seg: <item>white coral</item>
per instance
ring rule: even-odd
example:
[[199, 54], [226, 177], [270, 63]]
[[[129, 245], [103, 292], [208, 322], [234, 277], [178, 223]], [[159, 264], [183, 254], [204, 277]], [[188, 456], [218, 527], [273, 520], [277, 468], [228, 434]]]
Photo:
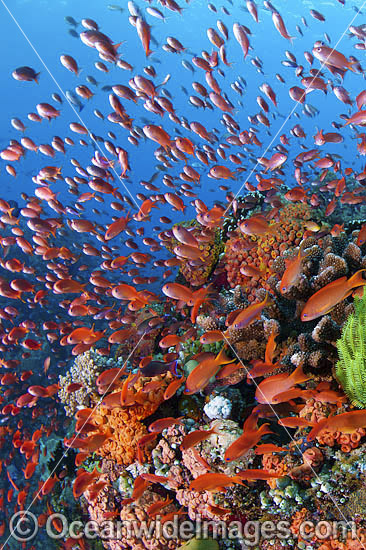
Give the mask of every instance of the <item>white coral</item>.
[[230, 400], [224, 397], [220, 396], [216, 396], [204, 406], [204, 411], [207, 416], [211, 419], [226, 419], [230, 417], [232, 408], [232, 404]]

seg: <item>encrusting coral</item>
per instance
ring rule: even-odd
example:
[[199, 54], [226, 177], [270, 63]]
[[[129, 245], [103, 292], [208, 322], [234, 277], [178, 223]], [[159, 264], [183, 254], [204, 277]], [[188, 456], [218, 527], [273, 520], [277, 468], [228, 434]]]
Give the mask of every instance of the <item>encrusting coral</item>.
[[[96, 412], [103, 424], [103, 432], [112, 434], [95, 453], [110, 484], [96, 497], [94, 510], [88, 509], [91, 517], [108, 514], [109, 496], [111, 513], [122, 520], [153, 521], [147, 510], [168, 498], [174, 501], [160, 515], [172, 513], [193, 522], [208, 520], [214, 525], [237, 519], [244, 524], [249, 519], [288, 519], [291, 523], [291, 538], [285, 541], [288, 548], [308, 549], [299, 529], [301, 521], [326, 520], [350, 509], [364, 509], [351, 496], [364, 487], [366, 428], [357, 426], [351, 433], [325, 428], [309, 442], [307, 436], [314, 424], [365, 405], [363, 355], [365, 338], [366, 298], [346, 298], [325, 314], [309, 322], [301, 320], [301, 312], [311, 296], [340, 277], [348, 278], [366, 266], [365, 248], [356, 245], [357, 232], [333, 236], [326, 225], [318, 237], [310, 219], [311, 209], [305, 204], [287, 204], [269, 224], [279, 223], [279, 234], [248, 238], [239, 233], [239, 222], [227, 235], [226, 250], [217, 267], [218, 275], [227, 272], [230, 289], [220, 287], [212, 292], [191, 326], [189, 304], [178, 304], [168, 300], [165, 308], [159, 303], [159, 321], [149, 327], [148, 339], [128, 362], [126, 374], [134, 381], [128, 386], [128, 404], [122, 405], [118, 397], [127, 378], [118, 381], [104, 403], [97, 406]], [[238, 361], [224, 367], [229, 373], [221, 377], [221, 370], [209, 379], [204, 388], [193, 395], [185, 394], [184, 383], [178, 390], [178, 399], [164, 400], [164, 393], [169, 384], [180, 381], [169, 371], [157, 376], [141, 376], [142, 356], [159, 366], [176, 357], [178, 372], [190, 377], [200, 362], [211, 353], [212, 361], [224, 347], [229, 359]], [[287, 401], [255, 403], [256, 384], [273, 380], [275, 386], [294, 372], [295, 367], [304, 372], [307, 380], [288, 389]], [[254, 432], [263, 423], [269, 423], [271, 432], [232, 461], [224, 459], [227, 448], [245, 434], [245, 423], [252, 414], [257, 422]], [[189, 486], [203, 475], [234, 476], [254, 469], [253, 477], [230, 487], [196, 490]], [[147, 307], [139, 313], [126, 313], [132, 329], [132, 340], [122, 344], [117, 354], [125, 352], [155, 315]], [[238, 330], [229, 321], [231, 315], [265, 299], [266, 292], [270, 298], [259, 316]], [[313, 535], [310, 542], [313, 548], [352, 550], [356, 547], [350, 539], [320, 539]], [[104, 546], [109, 550], [145, 550], [148, 540], [133, 538], [129, 541], [112, 541]], [[209, 281], [206, 271], [193, 278], [193, 264], [182, 259], [181, 273], [192, 287]], [[291, 288], [280, 291], [281, 280], [289, 264], [304, 254]], [[185, 436], [211, 429], [210, 435], [189, 448], [181, 447]], [[251, 278], [238, 272], [241, 265], [260, 267], [265, 264], [265, 273]], [[150, 420], [174, 421], [155, 435], [149, 428]], [[161, 539], [149, 541], [153, 549], [176, 548], [178, 544]], [[258, 542], [258, 550], [284, 547], [275, 537], [270, 545], [265, 539]], [[162, 352], [158, 342], [168, 334], [178, 342]], [[149, 480], [142, 494], [133, 499], [134, 482]], [[263, 376], [250, 377], [250, 370], [264, 366]], [[254, 246], [243, 255], [239, 245], [248, 242]], [[214, 340], [202, 344], [202, 334], [210, 332]], [[115, 393], [118, 404], [114, 406], [107, 405]], [[142, 438], [150, 443], [142, 447], [137, 444]], [[66, 392], [68, 380], [63, 383], [62, 392]], [[90, 504], [90, 496], [87, 490], [84, 495]], [[287, 417], [283, 425], [277, 420]], [[229, 547], [237, 549], [237, 541]], [[227, 547], [220, 541], [220, 550]], [[207, 269], [213, 268], [208, 260]]]
[[[128, 406], [118, 406], [111, 408], [106, 407], [102, 404], [97, 407], [96, 413], [101, 415], [105, 421], [105, 426], [113, 429], [113, 437], [106, 441], [102, 447], [98, 450], [98, 454], [109, 459], [115, 460], [117, 464], [129, 465], [135, 461], [137, 457], [138, 445], [138, 440], [147, 433], [147, 429], [141, 421], [155, 412], [164, 400], [164, 392], [168, 384], [174, 378], [170, 372], [152, 378], [140, 377], [130, 389], [131, 395], [136, 397], [136, 402]], [[147, 391], [147, 384], [152, 382], [157, 388], [153, 391]], [[147, 460], [146, 450], [142, 450], [143, 459]]]

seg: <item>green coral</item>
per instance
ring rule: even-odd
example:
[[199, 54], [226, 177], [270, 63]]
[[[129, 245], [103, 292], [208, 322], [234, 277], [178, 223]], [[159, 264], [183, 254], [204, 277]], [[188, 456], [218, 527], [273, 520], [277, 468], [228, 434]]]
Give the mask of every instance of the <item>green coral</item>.
[[355, 297], [354, 304], [354, 313], [349, 315], [343, 328], [341, 337], [337, 342], [337, 347], [339, 356], [339, 360], [335, 367], [334, 375], [353, 405], [359, 408], [366, 408], [366, 294], [364, 293], [362, 298]]

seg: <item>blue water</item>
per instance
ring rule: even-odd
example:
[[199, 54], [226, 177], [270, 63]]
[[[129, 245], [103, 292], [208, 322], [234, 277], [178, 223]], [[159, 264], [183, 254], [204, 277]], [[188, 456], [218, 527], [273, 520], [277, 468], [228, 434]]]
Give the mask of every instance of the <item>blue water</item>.
[[[247, 117], [260, 111], [256, 101], [259, 85], [266, 81], [272, 85], [278, 100], [278, 110], [270, 106], [271, 137], [264, 126], [258, 125], [258, 136], [265, 149], [285, 120], [277, 115], [288, 116], [295, 106], [288, 94], [289, 87], [300, 84], [292, 68], [282, 66], [286, 49], [296, 55], [299, 64], [309, 67], [302, 52], [311, 50], [316, 40], [324, 40], [324, 31], [330, 35], [332, 45], [347, 56], [356, 55], [362, 63], [363, 52], [354, 50], [352, 43], [345, 32], [347, 25], [356, 15], [353, 2], [347, 2], [344, 7], [337, 2], [302, 2], [294, 0], [275, 6], [280, 10], [290, 34], [296, 37], [293, 44], [281, 37], [272, 24], [271, 11], [259, 7], [260, 24], [256, 24], [249, 13], [240, 8], [245, 2], [217, 2], [218, 13], [214, 14], [207, 7], [206, 2], [198, 1], [185, 5], [182, 16], [165, 9], [167, 19], [163, 22], [146, 14], [146, 19], [152, 26], [153, 37], [158, 41], [159, 47], [152, 45], [153, 59], [157, 58], [161, 63], [147, 62], [135, 29], [128, 21], [127, 1], [123, 13], [109, 10], [106, 2], [90, 1], [87, 6], [82, 2], [11, 2], [8, 6], [19, 25], [47, 67], [49, 73], [4, 7], [0, 6], [3, 24], [0, 40], [1, 51], [6, 52], [1, 58], [2, 89], [1, 132], [0, 146], [4, 148], [9, 139], [21, 136], [10, 125], [10, 117], [19, 117], [27, 127], [25, 134], [35, 138], [36, 143], [47, 143], [54, 135], [79, 137], [68, 129], [68, 123], [79, 120], [65, 100], [61, 107], [62, 116], [51, 122], [34, 123], [27, 120], [27, 113], [34, 110], [37, 103], [43, 101], [51, 102], [52, 92], [61, 93], [53, 79], [63, 91], [72, 90], [77, 84], [86, 83], [94, 92], [94, 87], [85, 82], [85, 77], [90, 74], [100, 82], [99, 87], [119, 83], [126, 85], [131, 76], [142, 73], [143, 66], [150, 63], [158, 70], [155, 82], [162, 81], [167, 74], [172, 74], [166, 87], [171, 94], [178, 116], [200, 121], [210, 129], [217, 128], [222, 134], [221, 111], [197, 109], [190, 105], [181, 85], [196, 96], [191, 86], [193, 79], [205, 84], [203, 71], [196, 68], [194, 76], [181, 66], [181, 59], [191, 60], [192, 55], [167, 53], [160, 49], [167, 36], [174, 36], [191, 52], [197, 55], [204, 49], [211, 52], [212, 47], [206, 35], [206, 28], [215, 27], [217, 19], [221, 19], [229, 29], [230, 36], [227, 46], [227, 59], [234, 63], [231, 68], [221, 65], [226, 77], [216, 76], [217, 80], [236, 108], [235, 119], [243, 129], [250, 127]], [[137, 148], [126, 142], [127, 132], [113, 124], [99, 120], [92, 113], [96, 107], [105, 115], [111, 112], [108, 100], [108, 92], [101, 92], [97, 92], [80, 114], [81, 119], [93, 133], [103, 136], [110, 130], [117, 134], [117, 143], [124, 144], [130, 155], [132, 169], [128, 186], [132, 193], [144, 192], [138, 181], [149, 179], [154, 171], [154, 143], [141, 141]], [[68, 34], [70, 27], [63, 18], [69, 14], [79, 23], [83, 17], [93, 18], [99, 24], [101, 29], [116, 42], [124, 41], [119, 50], [123, 58], [134, 66], [132, 74], [107, 64], [110, 70], [105, 74], [95, 69], [93, 63], [98, 59], [96, 52]], [[298, 104], [296, 110], [301, 116], [300, 121], [292, 115], [278, 135], [286, 133], [299, 121], [307, 134], [307, 140], [291, 139], [291, 157], [300, 152], [300, 142], [312, 149], [316, 126], [327, 131], [334, 131], [330, 124], [334, 120], [341, 122], [339, 114], [348, 112], [348, 107], [340, 102], [331, 92], [326, 96], [319, 90], [307, 95], [308, 102], [320, 110], [319, 115], [311, 119], [301, 114], [302, 107]], [[76, 146], [68, 148], [68, 156], [57, 153], [54, 160], [28, 152], [18, 169], [18, 176], [15, 180], [2, 169], [3, 198], [13, 197], [23, 191], [30, 193], [33, 185], [29, 178], [38, 172], [40, 160], [65, 167], [62, 173], [73, 175], [66, 157], [73, 156], [86, 166], [90, 158], [90, 150]], [[240, 47], [232, 35], [232, 25], [236, 21], [248, 26], [252, 32], [250, 42], [253, 49], [244, 62]], [[163, 125], [169, 133], [176, 127], [165, 115], [163, 120], [131, 102], [122, 102], [140, 127], [139, 117], [144, 117]], [[41, 72], [39, 84], [15, 81], [11, 76], [12, 69], [26, 64]], [[202, 170], [200, 197], [204, 200], [223, 199], [216, 181], [203, 177], [206, 170]], [[355, 141], [346, 140], [343, 145], [324, 145], [321, 151], [341, 154], [352, 165], [355, 155], [347, 153], [347, 148], [355, 149]], [[353, 99], [363, 88], [362, 75], [346, 74], [344, 85]], [[61, 54], [73, 55], [82, 69], [79, 78], [67, 71], [58, 60]], [[247, 81], [245, 95], [241, 98], [229, 86], [239, 75]], [[250, 62], [251, 56], [258, 56], [263, 63], [264, 75], [259, 74]], [[59, 200], [72, 204], [72, 198], [65, 193], [65, 186], [58, 182]], [[313, 19], [308, 12], [314, 7], [326, 17], [325, 23]], [[287, 162], [288, 182], [291, 186], [292, 164]], [[274, 77], [279, 72], [287, 83], [282, 84]], [[299, 24], [305, 36], [300, 36], [294, 28]], [[352, 24], [362, 24], [362, 16], [358, 15]], [[232, 15], [226, 15], [221, 12], [221, 6], [225, 6]], [[229, 182], [234, 192], [240, 187], [236, 182]], [[301, 21], [303, 15], [310, 27], [305, 28]], [[139, 1], [141, 11], [150, 4]], [[110, 213], [107, 209], [103, 221], [108, 222]], [[351, 130], [345, 130], [342, 135], [349, 138]], [[260, 150], [254, 147], [253, 154], [260, 156]], [[315, 59], [313, 67], [319, 68], [320, 62]], [[238, 99], [242, 99], [243, 108], [237, 105]], [[150, 5], [164, 9], [156, 2]], [[271, 112], [276, 115], [276, 120], [271, 119]], [[77, 29], [80, 33], [84, 29], [79, 25]], [[325, 79], [331, 74], [325, 70]]]

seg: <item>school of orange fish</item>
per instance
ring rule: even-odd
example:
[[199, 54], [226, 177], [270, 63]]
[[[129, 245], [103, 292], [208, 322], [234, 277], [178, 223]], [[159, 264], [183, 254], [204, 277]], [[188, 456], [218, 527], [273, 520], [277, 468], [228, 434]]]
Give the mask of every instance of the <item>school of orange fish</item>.
[[[265, 142], [259, 139], [261, 128], [271, 128], [277, 108], [276, 85], [287, 86], [283, 77], [277, 73], [277, 83], [262, 82], [257, 98], [259, 113], [243, 113], [241, 99], [245, 86], [237, 79], [229, 97], [218, 80], [230, 74], [232, 63], [253, 65], [261, 73], [262, 63], [250, 42], [262, 17], [272, 17], [273, 27], [290, 46], [294, 38], [281, 11], [270, 3], [246, 0], [240, 23], [230, 20], [230, 2], [222, 9], [210, 2], [206, 8], [217, 15], [217, 28], [204, 28], [202, 46], [208, 49], [192, 56], [178, 39], [168, 35], [166, 44], [154, 46], [156, 56], [159, 49], [174, 54], [195, 79], [187, 101], [198, 110], [210, 109], [225, 131], [185, 118], [168, 91], [169, 74], [161, 82], [153, 63], [151, 20], [161, 22], [171, 13], [186, 17], [190, 7], [188, 0], [183, 8], [174, 0], [159, 0], [154, 7], [151, 2], [127, 3], [124, 24], [134, 26], [142, 60], [140, 74], [123, 56], [123, 43], [101, 31], [99, 22], [83, 18], [79, 39], [95, 52], [95, 69], [107, 74], [111, 65], [119, 68], [120, 83], [111, 86], [105, 115], [96, 109], [94, 115], [119, 129], [98, 140], [81, 119], [68, 125], [75, 137], [55, 136], [50, 144], [38, 144], [20, 119], [12, 119], [12, 127], [22, 133], [21, 139], [11, 139], [0, 155], [7, 172], [16, 179], [25, 154], [37, 155], [38, 171], [17, 209], [9, 199], [0, 199], [1, 295], [1, 441], [4, 454], [0, 466], [11, 486], [7, 492], [1, 489], [0, 508], [26, 509], [35, 496], [39, 501], [53, 490], [54, 484], [66, 482], [56, 476], [40, 482], [32, 494], [29, 481], [37, 470], [40, 438], [61, 428], [55, 401], [59, 386], [55, 380], [52, 352], [63, 347], [73, 357], [93, 348], [106, 357], [129, 339], [137, 313], [158, 301], [167, 300], [180, 320], [180, 334], [152, 309], [146, 331], [162, 326], [161, 349], [167, 351], [162, 361], [140, 356], [138, 373], [130, 373], [126, 367], [105, 370], [95, 382], [105, 395], [103, 405], [111, 408], [136, 404], [136, 393], [130, 390], [139, 377], [171, 372], [174, 377], [163, 397], [170, 400], [181, 390], [188, 396], [202, 391], [217, 374], [222, 380], [243, 366], [233, 355], [223, 330], [209, 330], [200, 337], [201, 344], [223, 343], [220, 353], [198, 353], [198, 364], [186, 378], [179, 375], [179, 345], [188, 339], [201, 309], [209, 306], [214, 289], [210, 283], [197, 288], [174, 281], [174, 270], [187, 261], [193, 270], [206, 262], [203, 245], [240, 206], [234, 192], [222, 180], [242, 183], [246, 192], [260, 191], [266, 198], [266, 209], [240, 221], [240, 230], [247, 238], [276, 234], [280, 195], [290, 178], [295, 182], [284, 194], [286, 201], [324, 207], [326, 218], [343, 205], [359, 205], [365, 202], [366, 169], [346, 167], [336, 154], [322, 152], [322, 145], [341, 143], [347, 131], [360, 140], [353, 154], [366, 155], [366, 134], [358, 132], [366, 123], [366, 90], [362, 65], [358, 59], [319, 40], [304, 55], [303, 65], [286, 50], [287, 67], [292, 67], [299, 84], [288, 88], [289, 96], [308, 118], [314, 116], [307, 102], [309, 94], [332, 93], [349, 108], [349, 114], [331, 123], [335, 131], [316, 129], [313, 148], [300, 144], [303, 151], [290, 161], [290, 149], [306, 136], [300, 122], [277, 138], [269, 155], [261, 156]], [[255, 447], [257, 453], [282, 451], [274, 444], [258, 445], [263, 435], [272, 433], [267, 424], [257, 424], [262, 406], [286, 402], [305, 393], [297, 386], [309, 379], [300, 366], [291, 373], [271, 374], [280, 364], [273, 362], [275, 335], [268, 340], [265, 359], [254, 364], [249, 376], [253, 379], [266, 375], [255, 389], [258, 405], [244, 421], [243, 434], [226, 449], [225, 461], [234, 461]], [[65, 448], [77, 449], [77, 475], [72, 485], [76, 499], [88, 489], [97, 495], [105, 485], [96, 469], [91, 474], [81, 467], [86, 458], [114, 436], [89, 408], [77, 411], [75, 436], [64, 441]], [[301, 320], [305, 323], [326, 314], [366, 283], [363, 268], [348, 278], [339, 278], [313, 294], [302, 309]], [[366, 409], [332, 416], [315, 424], [296, 417], [281, 418], [281, 426], [310, 428], [309, 442], [327, 428], [347, 433], [366, 426]], [[137, 168], [130, 159], [144, 139], [155, 142], [154, 157], [165, 169], [142, 183], [147, 194], [130, 192], [124, 183], [135, 179]], [[265, 480], [276, 476], [259, 469], [246, 469], [232, 476], [211, 472], [197, 477], [188, 488], [198, 491], [215, 490], [248, 480]], [[227, 315], [226, 330], [241, 330], [258, 319], [274, 298], [268, 291], [263, 299]], [[40, 101], [28, 116], [34, 127], [45, 119], [50, 124], [63, 115], [65, 98], [53, 93], [53, 104], [40, 95]], [[85, 81], [76, 58], [63, 54], [59, 62], [75, 75], [75, 98], [90, 101], [98, 89]], [[279, 287], [283, 295], [296, 284], [306, 254], [300, 243], [298, 254], [288, 262]], [[217, 181], [226, 200], [207, 205], [200, 197], [202, 184], [207, 177]], [[25, 87], [43, 78], [42, 68], [16, 67], [11, 75]], [[166, 417], [151, 422], [141, 448], [167, 428], [183, 419]], [[200, 226], [199, 236], [183, 225], [173, 225], [174, 212], [191, 213]], [[214, 434], [216, 428], [191, 432], [185, 436], [181, 448], [188, 449]], [[21, 486], [7, 470], [17, 452], [21, 454], [25, 482]], [[109, 205], [111, 218], [107, 225], [98, 224], [96, 207], [91, 215], [84, 203]], [[167, 480], [145, 473], [136, 480], [132, 501], [140, 496], [148, 484]], [[366, 50], [366, 25], [349, 27], [357, 51]], [[143, 106], [150, 118], [141, 129], [129, 113], [130, 102]], [[28, 358], [52, 350], [38, 370], [24, 370]], [[154, 238], [144, 227], [159, 208], [161, 212], [158, 237]], [[171, 257], [155, 259], [172, 235], [178, 243]], [[324, 185], [330, 199], [312, 190], [313, 179], [321, 183], [332, 172], [335, 178]], [[24, 307], [35, 320], [34, 311], [55, 312], [40, 324], [23, 315]], [[342, 84], [352, 78], [360, 90], [354, 102]], [[71, 205], [62, 203], [57, 196], [61, 185], [74, 197]], [[250, 182], [246, 179], [248, 155], [257, 159]], [[91, 151], [88, 162], [75, 159], [76, 150]], [[324, 24], [325, 16], [312, 9], [309, 16]], [[312, 32], [305, 17], [296, 32]], [[366, 238], [366, 224], [359, 233], [357, 244], [362, 246]], [[80, 251], [71, 250], [67, 243], [80, 238]], [[323, 400], [342, 399], [342, 395], [329, 392]], [[333, 225], [331, 235], [342, 233], [343, 225]], [[320, 228], [314, 221], [307, 234], [315, 234]], [[80, 384], [69, 384], [69, 393], [79, 390]], [[165, 270], [161, 276], [150, 275], [154, 268]], [[32, 432], [30, 420], [43, 422]], [[120, 256], [121, 243], [132, 251]], [[74, 175], [64, 160], [58, 162], [62, 155], [69, 159]], [[358, 184], [347, 190], [347, 177]], [[163, 280], [158, 292], [148, 289]], [[7, 527], [4, 519], [0, 531], [3, 536]], [[338, 0], [336, 8], [342, 9], [344, 1]]]

